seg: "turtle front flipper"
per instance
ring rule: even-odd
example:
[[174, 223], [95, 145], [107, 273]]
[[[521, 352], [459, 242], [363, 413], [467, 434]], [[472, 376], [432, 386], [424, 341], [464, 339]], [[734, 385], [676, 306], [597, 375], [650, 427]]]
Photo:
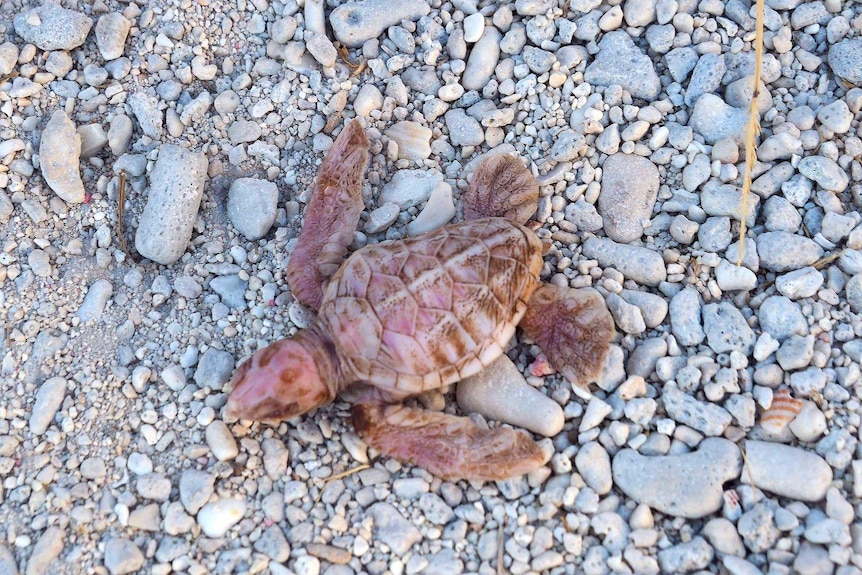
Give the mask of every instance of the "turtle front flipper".
[[443, 479], [500, 480], [532, 471], [544, 465], [546, 458], [539, 446], [526, 432], [503, 427], [482, 429], [467, 418], [393, 404], [361, 401], [353, 406], [352, 417], [355, 429], [366, 443], [385, 454], [421, 467]]
[[302, 231], [287, 266], [288, 283], [294, 296], [303, 304], [318, 310], [323, 294], [323, 284], [341, 265], [343, 257], [353, 240], [353, 234], [364, 206], [361, 196], [361, 181], [368, 159], [370, 144], [361, 125], [355, 119], [344, 128], [327, 154], [321, 167], [305, 214]]
[[564, 375], [572, 384], [584, 388], [600, 375], [614, 332], [613, 320], [601, 295], [595, 290], [588, 288], [577, 289], [560, 287], [549, 284], [542, 284], [529, 301], [527, 310], [519, 325], [524, 331], [538, 343], [556, 369]]
[[474, 171], [470, 185], [463, 197], [465, 218], [469, 220], [487, 217], [504, 217], [523, 225], [536, 213], [539, 186], [533, 175], [525, 168], [520, 159], [505, 154], [495, 154], [485, 159]]

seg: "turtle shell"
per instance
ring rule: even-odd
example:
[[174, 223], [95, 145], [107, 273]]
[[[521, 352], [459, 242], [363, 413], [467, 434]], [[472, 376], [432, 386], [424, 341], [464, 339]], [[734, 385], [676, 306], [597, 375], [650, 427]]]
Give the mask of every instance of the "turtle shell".
[[367, 246], [353, 253], [333, 276], [325, 289], [318, 319], [331, 334], [345, 375], [356, 381], [364, 381], [399, 395], [410, 395], [456, 382], [478, 372], [502, 354], [526, 310], [527, 303], [539, 284], [543, 250], [541, 241], [532, 231], [510, 220], [496, 217], [465, 221], [405, 240], [389, 241]]

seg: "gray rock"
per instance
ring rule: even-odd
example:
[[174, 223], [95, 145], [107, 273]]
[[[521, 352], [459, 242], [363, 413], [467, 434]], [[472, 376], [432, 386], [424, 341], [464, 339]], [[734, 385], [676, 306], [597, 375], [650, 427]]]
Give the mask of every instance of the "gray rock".
[[366, 41], [377, 37], [390, 27], [399, 24], [403, 20], [415, 20], [430, 13], [430, 6], [423, 0], [406, 0], [393, 3], [386, 0], [362, 0], [342, 5], [333, 10], [330, 15], [330, 23], [337, 39], [343, 44], [349, 47], [359, 47]]
[[143, 566], [144, 560], [144, 555], [136, 545], [130, 540], [123, 538], [111, 538], [105, 545], [104, 556], [105, 566], [112, 575], [122, 575], [136, 572]]
[[759, 145], [757, 154], [759, 159], [765, 162], [770, 162], [781, 159], [790, 159], [793, 155], [797, 155], [803, 153], [802, 141], [798, 138], [787, 132], [782, 132], [768, 137]]
[[70, 203], [82, 203], [85, 198], [85, 192], [79, 169], [79, 161], [81, 153], [81, 139], [73, 122], [63, 110], [58, 110], [53, 113], [42, 134], [39, 150], [40, 163], [42, 174], [49, 186], [63, 200]]
[[159, 108], [159, 102], [157, 98], [146, 94], [140, 91], [137, 91], [129, 97], [127, 102], [133, 114], [137, 120], [144, 134], [154, 140], [161, 140], [164, 127], [164, 115]]
[[726, 66], [723, 54], [712, 54], [708, 53], [701, 56], [698, 60], [687, 88], [684, 100], [686, 104], [690, 106], [694, 104], [703, 94], [715, 92], [721, 85], [721, 81], [726, 70]]
[[705, 94], [697, 99], [689, 121], [691, 128], [702, 136], [707, 144], [713, 144], [720, 140], [727, 139], [732, 139], [738, 143], [742, 143], [742, 138], [747, 120], [747, 110], [739, 108], [735, 108], [727, 104], [719, 97], [713, 94]]
[[701, 325], [701, 312], [703, 305], [700, 295], [695, 288], [688, 286], [672, 297], [670, 301], [670, 323], [673, 334], [679, 344], [685, 346], [700, 345], [706, 336]]
[[5, 76], [9, 75], [17, 64], [19, 53], [18, 47], [14, 44], [10, 42], [4, 42], [0, 47], [0, 76]]
[[664, 320], [668, 312], [668, 304], [665, 299], [649, 292], [624, 289], [620, 294], [625, 301], [638, 307], [640, 310], [647, 328], [654, 328], [660, 325]]
[[33, 547], [32, 552], [25, 571], [26, 575], [47, 575], [52, 564], [59, 556], [63, 550], [64, 546], [64, 541], [66, 534], [64, 530], [56, 526], [50, 526], [40, 536]]
[[439, 184], [443, 183], [443, 176], [439, 171], [425, 170], [399, 170], [392, 177], [389, 183], [385, 185], [378, 200], [378, 204], [394, 203], [402, 210], [419, 205], [428, 200], [432, 192]]
[[0, 572], [4, 575], [19, 575], [19, 573], [14, 555], [5, 544], [0, 544]]
[[765, 219], [765, 226], [768, 232], [795, 232], [801, 227], [802, 219], [797, 210], [787, 199], [779, 196], [773, 196], [768, 198], [764, 205], [763, 212]]
[[207, 503], [214, 492], [214, 488], [215, 476], [206, 472], [193, 469], [187, 469], [181, 474], [179, 486], [180, 500], [185, 508], [190, 514], [194, 515]]
[[29, 428], [31, 433], [37, 437], [45, 433], [52, 422], [65, 397], [67, 383], [65, 379], [61, 377], [53, 377], [41, 384], [37, 393], [32, 413], [29, 419]]
[[798, 169], [801, 174], [817, 183], [822, 188], [838, 193], [843, 192], [847, 187], [849, 183], [849, 176], [836, 162], [828, 158], [821, 156], [807, 156], [800, 161], [798, 165]]
[[778, 341], [783, 341], [792, 335], [806, 335], [808, 331], [808, 324], [799, 305], [784, 296], [775, 295], [765, 299], [758, 311], [758, 317], [762, 330], [768, 333]]
[[262, 131], [260, 126], [257, 122], [245, 120], [236, 120], [228, 127], [228, 136], [233, 144], [252, 142], [260, 138]]
[[782, 275], [777, 277], [775, 281], [776, 289], [783, 295], [793, 300], [811, 297], [816, 294], [824, 282], [823, 273], [812, 267], [806, 267]]
[[575, 465], [587, 486], [600, 495], [605, 495], [609, 493], [613, 485], [612, 471], [610, 457], [602, 445], [594, 441], [581, 446], [575, 457]]
[[109, 13], [101, 16], [97, 22], [95, 30], [96, 43], [104, 60], [109, 61], [119, 58], [123, 55], [124, 47], [126, 38], [131, 27], [131, 22], [119, 13]]
[[603, 227], [603, 222], [602, 218], [598, 213], [595, 206], [589, 203], [582, 197], [575, 202], [567, 204], [565, 208], [565, 220], [575, 225], [579, 231], [595, 232]]
[[717, 436], [722, 434], [731, 422], [732, 417], [725, 409], [712, 403], [699, 401], [693, 397], [674, 387], [666, 387], [663, 392], [662, 399], [667, 415], [675, 421], [687, 425], [708, 436]]
[[828, 105], [821, 107], [817, 112], [817, 119], [827, 128], [833, 132], [841, 134], [848, 132], [850, 130], [854, 115], [848, 108], [847, 103], [843, 100], [838, 100]]
[[698, 240], [702, 250], [708, 252], [719, 253], [728, 247], [733, 238], [730, 229], [730, 219], [727, 217], [720, 217], [716, 216], [709, 218], [699, 226], [698, 233]]
[[703, 309], [703, 323], [708, 345], [716, 353], [723, 353], [736, 350], [746, 354], [751, 353], [755, 339], [754, 334], [739, 309], [729, 302], [707, 304]]
[[862, 39], [856, 38], [844, 40], [831, 46], [829, 50], [828, 59], [829, 64], [835, 74], [840, 77], [853, 84], [862, 85]]
[[52, 271], [49, 254], [43, 250], [37, 248], [31, 251], [28, 255], [28, 264], [31, 270], [36, 277], [47, 277], [51, 275]]
[[337, 51], [333, 44], [325, 34], [319, 33], [312, 34], [306, 34], [306, 49], [320, 64], [326, 68], [330, 68], [334, 66], [337, 58]]
[[776, 231], [759, 234], [756, 239], [757, 249], [762, 266], [768, 270], [778, 272], [785, 272], [809, 266], [816, 262], [823, 254], [823, 249], [812, 240], [803, 236], [783, 231]]
[[603, 86], [620, 85], [634, 97], [652, 101], [659, 95], [660, 83], [651, 59], [636, 46], [629, 35], [623, 31], [613, 31], [605, 34], [599, 44], [599, 49], [594, 60], [587, 68], [584, 74], [584, 79], [587, 83]]
[[601, 191], [598, 201], [598, 211], [602, 216], [606, 235], [615, 242], [626, 243], [639, 239], [643, 233], [643, 222], [651, 218], [659, 187], [659, 173], [655, 165], [648, 159], [641, 156], [619, 153], [608, 157], [604, 162]]
[[205, 155], [170, 144], [162, 144], [159, 149], [158, 159], [150, 176], [150, 186], [147, 203], [142, 214], [135, 238], [135, 247], [142, 256], [164, 265], [177, 261], [185, 251], [192, 234], [193, 227], [202, 198], [208, 163]]
[[655, 369], [658, 361], [667, 354], [667, 343], [664, 338], [658, 337], [642, 340], [630, 355], [626, 363], [626, 370], [629, 375], [638, 375], [647, 379]]
[[643, 333], [646, 329], [644, 318], [639, 308], [627, 302], [620, 296], [614, 293], [607, 295], [607, 306], [612, 315], [617, 326], [622, 332], [637, 335]]
[[845, 293], [847, 301], [851, 308], [856, 313], [862, 313], [862, 273], [854, 275], [845, 286]]
[[127, 149], [132, 137], [133, 127], [131, 120], [126, 114], [117, 114], [111, 121], [107, 136], [108, 140], [108, 144], [112, 152], [116, 156], [121, 156]]
[[[703, 187], [700, 197], [701, 206], [708, 216], [729, 216], [741, 222], [743, 215], [741, 190], [734, 185], [715, 185], [711, 182]], [[754, 225], [759, 206], [760, 198], [755, 194], [749, 194], [745, 216], [749, 226]]]
[[692, 48], [687, 46], [674, 49], [668, 52], [664, 57], [668, 70], [675, 82], [681, 82], [687, 78], [698, 62], [699, 57], [696, 51]]
[[679, 455], [658, 456], [650, 457], [644, 456], [631, 449], [624, 449], [617, 453], [613, 460], [613, 478], [617, 487], [634, 500], [665, 514], [693, 519], [704, 517], [719, 510], [723, 504], [723, 483], [738, 477], [742, 466], [742, 458], [738, 448], [731, 442], [722, 438], [706, 438], [696, 451]]
[[598, 260], [603, 267], [613, 267], [630, 279], [645, 285], [655, 286], [666, 279], [666, 270], [663, 258], [659, 253], [642, 247], [617, 243], [609, 239], [592, 237], [583, 244], [583, 251], [586, 256]]
[[507, 356], [503, 355], [482, 371], [461, 381], [457, 387], [457, 398], [459, 406], [467, 413], [475, 412], [480, 413], [486, 417], [524, 428], [548, 437], [552, 437], [561, 431], [565, 422], [563, 411], [559, 404], [526, 383], [522, 374]]
[[261, 238], [268, 232], [275, 220], [277, 208], [278, 188], [274, 182], [252, 178], [241, 178], [234, 181], [230, 188], [228, 199], [227, 212], [233, 226], [249, 240], [253, 241]]
[[279, 525], [272, 525], [264, 530], [261, 536], [254, 544], [254, 549], [270, 558], [273, 562], [284, 563], [289, 559], [291, 549], [282, 529]]
[[745, 441], [746, 465], [742, 472], [741, 479], [742, 483], [749, 484], [783, 497], [808, 502], [817, 502], [824, 498], [833, 478], [832, 470], [828, 463], [816, 454], [803, 449], [777, 443], [753, 440]]
[[63, 50], [71, 50], [83, 44], [93, 24], [90, 18], [79, 12], [62, 8], [60, 5], [47, 1], [44, 5], [27, 10], [15, 16], [14, 23], [15, 32], [28, 43], [34, 44], [39, 48], [46, 51]]
[[484, 133], [480, 124], [475, 118], [468, 116], [464, 110], [460, 108], [456, 108], [445, 113], [445, 120], [449, 133], [449, 141], [454, 146], [479, 146], [484, 140]]
[[194, 377], [195, 381], [199, 388], [208, 387], [215, 390], [221, 390], [225, 384], [229, 381], [235, 366], [235, 361], [232, 355], [228, 352], [209, 347], [201, 357], [195, 372]]
[[813, 182], [801, 174], [797, 174], [781, 185], [782, 194], [786, 200], [796, 207], [803, 207], [810, 197], [814, 187]]
[[4, 190], [0, 190], [0, 224], [4, 224], [9, 221], [14, 210], [14, 207], [11, 200]]
[[481, 37], [471, 50], [461, 82], [465, 90], [480, 90], [485, 87], [492, 76], [500, 58], [501, 42], [501, 33], [492, 26], [486, 26]]
[[229, 307], [235, 309], [244, 309], [248, 306], [245, 297], [245, 292], [248, 286], [248, 282], [241, 279], [237, 274], [215, 277], [210, 283], [210, 287], [219, 295], [223, 303]]
[[812, 334], [804, 337], [797, 335], [792, 335], [782, 343], [776, 354], [776, 359], [782, 369], [788, 372], [807, 367], [813, 356], [815, 338]]
[[110, 281], [103, 279], [98, 279], [90, 287], [82, 303], [77, 310], [76, 314], [83, 324], [95, 321], [101, 318], [105, 305], [112, 295], [113, 291], [113, 287]]
[[385, 544], [391, 548], [392, 552], [399, 556], [403, 556], [416, 543], [423, 538], [421, 533], [411, 522], [404, 518], [396, 508], [387, 502], [377, 502], [368, 509], [368, 515], [373, 519], [375, 539]]

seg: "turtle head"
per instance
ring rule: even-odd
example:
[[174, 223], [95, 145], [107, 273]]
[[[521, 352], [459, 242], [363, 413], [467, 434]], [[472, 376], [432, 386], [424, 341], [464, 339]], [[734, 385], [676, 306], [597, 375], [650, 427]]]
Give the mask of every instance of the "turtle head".
[[253, 357], [238, 368], [232, 379], [233, 387], [226, 405], [225, 416], [231, 418], [273, 422], [290, 418], [307, 412], [333, 400], [336, 394], [334, 382], [324, 382], [324, 376], [333, 374], [332, 361], [326, 349], [319, 349], [321, 342], [316, 338], [309, 338], [304, 329], [293, 338], [278, 341], [256, 352]]

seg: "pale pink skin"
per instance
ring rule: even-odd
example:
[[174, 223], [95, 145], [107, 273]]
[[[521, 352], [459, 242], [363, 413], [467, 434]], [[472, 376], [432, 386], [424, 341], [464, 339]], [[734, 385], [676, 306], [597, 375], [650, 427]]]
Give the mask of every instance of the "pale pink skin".
[[[532, 471], [545, 463], [546, 455], [526, 432], [503, 427], [480, 428], [468, 419], [401, 405], [403, 398], [424, 391], [421, 385], [394, 385], [361, 371], [350, 348], [363, 348], [361, 341], [367, 341], [367, 313], [376, 313], [365, 294], [353, 298], [360, 303], [355, 313], [317, 321], [291, 339], [278, 341], [259, 351], [236, 371], [225, 412], [226, 417], [276, 422], [305, 413], [332, 401], [340, 390], [357, 380], [370, 384], [353, 407], [353, 426], [366, 443], [384, 453], [420, 466], [444, 479], [498, 480]], [[324, 298], [324, 286], [340, 265], [362, 210], [360, 183], [370, 143], [356, 120], [343, 129], [324, 162], [304, 222], [303, 231], [288, 266], [288, 284], [299, 301], [315, 309], [332, 300]], [[549, 360], [574, 384], [583, 386], [600, 372], [613, 332], [613, 322], [598, 292], [567, 289], [544, 284], [537, 287], [537, 270], [529, 291], [514, 293], [511, 297], [529, 299], [529, 303], [520, 302], [521, 326], [544, 350]], [[506, 156], [492, 156], [480, 165], [463, 200], [467, 217], [484, 227], [479, 218], [504, 216], [523, 225], [535, 210], [538, 185], [519, 160]], [[460, 321], [466, 321], [479, 311], [462, 301]], [[513, 307], [508, 318], [512, 332], [519, 316]], [[387, 319], [386, 326], [399, 326], [400, 315]], [[442, 336], [441, 346], [453, 345], [452, 337]], [[432, 232], [419, 241], [434, 243]], [[536, 242], [537, 256], [541, 262], [541, 242]], [[433, 290], [421, 294], [424, 298], [436, 295]], [[399, 357], [403, 349], [388, 350]], [[440, 374], [453, 366], [439, 366]], [[362, 360], [373, 364], [378, 358]], [[471, 272], [469, 265], [459, 272]], [[448, 259], [436, 265], [452, 263]]]

